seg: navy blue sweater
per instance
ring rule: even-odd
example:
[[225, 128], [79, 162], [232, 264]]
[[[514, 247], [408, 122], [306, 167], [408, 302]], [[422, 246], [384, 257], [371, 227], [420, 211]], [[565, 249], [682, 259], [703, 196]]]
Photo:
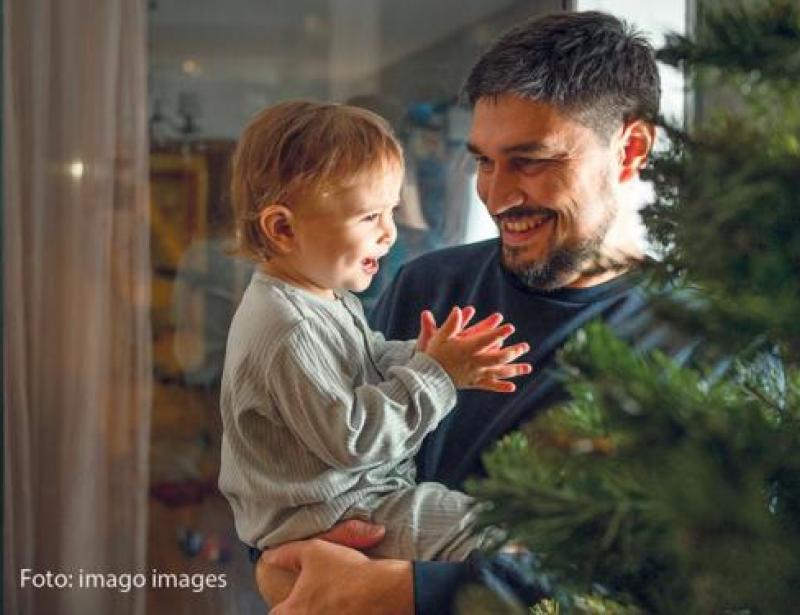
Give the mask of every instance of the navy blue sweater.
[[[581, 289], [560, 289], [548, 293], [527, 288], [500, 266], [498, 239], [429, 253], [404, 266], [378, 301], [371, 315], [371, 325], [391, 339], [408, 339], [418, 336], [420, 311], [431, 309], [438, 323], [443, 322], [453, 305], [474, 306], [477, 312], [474, 322], [498, 310], [517, 329], [510, 342], [528, 341], [532, 351], [522, 358], [534, 364], [532, 375], [516, 379], [517, 391], [509, 395], [477, 391], [459, 391], [457, 406], [426, 440], [417, 457], [418, 481], [437, 481], [455, 489], [462, 489], [466, 477], [484, 475], [481, 456], [494, 442], [566, 396], [555, 373], [554, 355], [574, 331], [593, 319], [602, 319], [620, 336], [642, 349], [658, 347], [674, 355], [691, 353], [691, 347], [670, 338], [669, 329], [655, 321], [648, 307], [648, 295], [640, 285], [640, 273], [630, 272], [600, 285]], [[456, 591], [466, 582], [487, 582], [487, 575], [498, 574], [527, 604], [536, 599], [539, 587], [528, 587], [500, 562], [478, 557], [462, 563], [440, 562], [413, 562], [416, 615], [447, 614]]]

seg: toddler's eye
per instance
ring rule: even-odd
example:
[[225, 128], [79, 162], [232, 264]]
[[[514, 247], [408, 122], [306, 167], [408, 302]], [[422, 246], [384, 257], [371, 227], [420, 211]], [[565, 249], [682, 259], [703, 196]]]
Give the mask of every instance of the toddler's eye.
[[374, 221], [378, 219], [379, 215], [378, 213], [367, 214], [363, 219], [363, 221], [368, 222], [370, 222]]

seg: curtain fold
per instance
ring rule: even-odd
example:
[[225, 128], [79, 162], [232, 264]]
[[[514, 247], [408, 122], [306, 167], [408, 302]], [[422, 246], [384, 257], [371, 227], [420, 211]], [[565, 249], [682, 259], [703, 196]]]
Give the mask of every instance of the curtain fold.
[[[4, 612], [24, 614], [97, 613], [144, 613], [146, 589], [128, 592], [80, 588], [80, 571], [102, 573], [146, 573], [147, 468], [151, 387], [148, 155], [146, 105], [147, 3], [127, 0], [4, 0], [3, 185], [4, 459]], [[73, 589], [20, 588], [21, 570], [72, 574]]]

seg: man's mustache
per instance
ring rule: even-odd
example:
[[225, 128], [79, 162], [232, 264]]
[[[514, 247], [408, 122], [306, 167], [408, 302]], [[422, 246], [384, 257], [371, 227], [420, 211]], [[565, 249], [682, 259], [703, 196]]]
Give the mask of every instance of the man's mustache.
[[535, 206], [519, 205], [492, 217], [496, 222], [513, 221], [522, 218], [534, 215], [556, 216], [557, 212], [553, 209], [541, 206]]

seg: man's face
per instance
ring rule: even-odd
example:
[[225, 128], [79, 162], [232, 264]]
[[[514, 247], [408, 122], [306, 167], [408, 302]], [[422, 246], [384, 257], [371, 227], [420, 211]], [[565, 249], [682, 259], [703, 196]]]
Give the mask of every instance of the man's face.
[[571, 285], [580, 285], [583, 276], [596, 267], [597, 255], [603, 252], [609, 232], [617, 217], [618, 205], [614, 190], [616, 162], [615, 148], [600, 138], [593, 130], [563, 114], [550, 105], [504, 94], [496, 99], [480, 99], [475, 106], [468, 148], [476, 157], [478, 169], [477, 192], [500, 229], [503, 264], [529, 287], [548, 290]]

